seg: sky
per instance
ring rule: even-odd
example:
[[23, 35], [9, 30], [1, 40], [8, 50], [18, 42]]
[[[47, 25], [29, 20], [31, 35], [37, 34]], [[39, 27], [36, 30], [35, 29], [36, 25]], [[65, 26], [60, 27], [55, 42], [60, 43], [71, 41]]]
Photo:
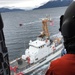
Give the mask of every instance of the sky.
[[31, 9], [36, 8], [48, 2], [49, 1], [54, 1], [52, 0], [0, 0], [0, 8], [3, 7], [9, 7], [10, 9], [14, 8], [27, 9]]
[[[57, 1], [55, 0], [0, 0], [0, 9], [2, 7], [6, 7], [12, 9], [14, 8], [23, 9], [29, 10], [35, 8], [39, 8], [37, 7], [41, 6], [50, 1]], [[64, 0], [60, 0], [62, 1]], [[74, 1], [75, 1], [75, 0], [74, 0]]]

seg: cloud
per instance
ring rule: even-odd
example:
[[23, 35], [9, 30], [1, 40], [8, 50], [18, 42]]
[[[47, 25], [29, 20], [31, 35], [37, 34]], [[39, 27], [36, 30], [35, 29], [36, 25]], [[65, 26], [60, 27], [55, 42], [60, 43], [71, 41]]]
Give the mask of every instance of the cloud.
[[0, 2], [0, 7], [9, 7], [10, 9], [14, 8], [27, 9], [31, 9], [36, 8], [48, 2], [49, 1], [51, 0], [15, 0], [17, 1], [11, 0], [3, 0], [1, 1]]

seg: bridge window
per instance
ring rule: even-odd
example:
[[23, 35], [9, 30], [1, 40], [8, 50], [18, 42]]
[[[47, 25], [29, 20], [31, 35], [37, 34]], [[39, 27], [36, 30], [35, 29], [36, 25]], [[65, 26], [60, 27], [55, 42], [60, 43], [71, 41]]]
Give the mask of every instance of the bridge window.
[[43, 45], [38, 48], [43, 48], [45, 46]]

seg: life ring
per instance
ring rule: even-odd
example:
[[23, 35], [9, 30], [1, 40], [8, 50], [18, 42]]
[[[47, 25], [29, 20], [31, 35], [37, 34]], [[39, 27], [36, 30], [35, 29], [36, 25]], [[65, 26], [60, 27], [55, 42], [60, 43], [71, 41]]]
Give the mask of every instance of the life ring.
[[47, 38], [45, 42], [47, 43], [48, 42]]
[[56, 50], [55, 46], [52, 47], [53, 51]]
[[10, 71], [12, 71], [16, 73], [18, 68], [18, 66], [13, 66], [15, 67], [10, 66]]
[[27, 57], [26, 59], [30, 65], [30, 57]]

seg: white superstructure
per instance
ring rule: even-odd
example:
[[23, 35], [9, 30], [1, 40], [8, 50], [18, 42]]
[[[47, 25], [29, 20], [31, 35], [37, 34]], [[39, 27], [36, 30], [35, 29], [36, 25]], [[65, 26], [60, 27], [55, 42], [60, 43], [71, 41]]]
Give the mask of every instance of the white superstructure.
[[29, 63], [34, 63], [41, 59], [45, 57], [54, 51], [53, 50], [52, 48], [56, 46], [55, 45], [54, 42], [51, 46], [50, 44], [50, 40], [45, 40], [41, 39], [41, 40], [38, 39], [29, 43], [29, 48], [27, 50], [26, 48], [25, 55], [22, 55], [22, 59], [26, 60], [26, 58]]
[[55, 49], [55, 44], [59, 42], [60, 43], [59, 37], [58, 39], [54, 39], [51, 43], [51, 39], [49, 37], [50, 35], [48, 29], [48, 24], [46, 23], [51, 22], [53, 22], [47, 18], [46, 18], [42, 20], [42, 24], [43, 24], [42, 28], [43, 30], [40, 35], [41, 36], [37, 36], [39, 37], [34, 41], [32, 41], [30, 40], [29, 44], [29, 48], [25, 50], [25, 54], [23, 56], [22, 54], [22, 59], [27, 61], [29, 64], [34, 63], [43, 59], [45, 59], [45, 57], [52, 53], [56, 48]]

